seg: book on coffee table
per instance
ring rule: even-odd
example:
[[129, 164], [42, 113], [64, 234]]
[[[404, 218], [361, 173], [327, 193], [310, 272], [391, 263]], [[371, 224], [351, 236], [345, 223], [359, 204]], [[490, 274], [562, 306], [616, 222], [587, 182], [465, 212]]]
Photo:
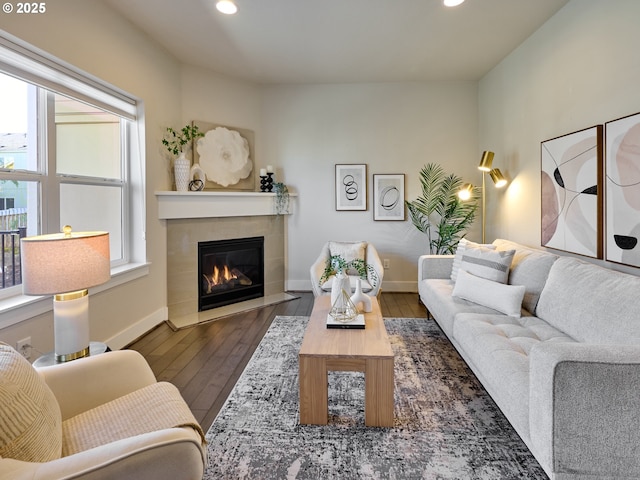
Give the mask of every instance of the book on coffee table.
[[327, 315], [326, 326], [328, 328], [355, 329], [365, 329], [365, 321], [364, 314], [358, 314], [355, 319], [349, 322], [340, 322], [335, 320], [331, 315]]

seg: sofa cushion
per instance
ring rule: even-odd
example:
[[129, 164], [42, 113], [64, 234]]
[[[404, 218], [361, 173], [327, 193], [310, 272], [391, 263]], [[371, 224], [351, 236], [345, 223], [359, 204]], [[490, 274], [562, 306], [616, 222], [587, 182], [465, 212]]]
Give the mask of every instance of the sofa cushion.
[[575, 342], [569, 336], [536, 317], [528, 317], [516, 318], [503, 315], [495, 315], [463, 313], [456, 316], [453, 328], [453, 336], [473, 370], [482, 378], [482, 382], [519, 432], [529, 434], [529, 353], [533, 347], [545, 342]]
[[460, 270], [464, 270], [477, 276], [490, 280], [503, 283], [507, 283], [510, 267], [516, 250], [497, 251], [483, 247], [471, 247], [467, 246], [463, 254], [460, 266]]
[[467, 240], [463, 238], [459, 242], [457, 246], [453, 261], [450, 278], [454, 283], [457, 279], [457, 276], [464, 253], [467, 247], [472, 248], [483, 247], [491, 249], [497, 248], [491, 244], [480, 244]]
[[[347, 263], [357, 259], [365, 261], [367, 242], [341, 242], [329, 241], [329, 247], [330, 255], [333, 256], [340, 255]], [[356, 269], [349, 267], [346, 273], [353, 275], [359, 275]]]
[[29, 362], [10, 346], [0, 342], [0, 457], [10, 458], [27, 462], [46, 462], [60, 458], [62, 450], [62, 421], [59, 405], [53, 393]]
[[551, 267], [547, 281], [540, 297], [536, 311], [538, 316], [556, 328], [566, 333], [580, 342], [596, 344], [629, 344], [640, 345], [640, 277], [635, 276], [600, 267], [572, 257], [560, 257]]
[[525, 293], [525, 287], [517, 285], [507, 285], [482, 278], [471, 274], [461, 269], [458, 273], [458, 277], [452, 293], [453, 295], [496, 310], [507, 315], [517, 317], [521, 316], [522, 301]]
[[537, 305], [539, 298], [548, 276], [550, 268], [559, 256], [544, 251], [532, 249], [510, 241], [501, 239], [497, 239], [492, 243], [499, 251], [515, 249], [515, 254], [513, 258], [509, 274], [508, 283], [514, 285], [525, 285], [525, 293], [523, 301], [523, 308], [527, 311], [533, 314]]

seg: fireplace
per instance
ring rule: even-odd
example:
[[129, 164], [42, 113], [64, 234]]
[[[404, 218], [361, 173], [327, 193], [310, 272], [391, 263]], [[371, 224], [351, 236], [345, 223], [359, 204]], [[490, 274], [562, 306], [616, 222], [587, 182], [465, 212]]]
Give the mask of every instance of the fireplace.
[[198, 277], [199, 281], [198, 312], [214, 308], [264, 296], [264, 237], [246, 238], [198, 242]]

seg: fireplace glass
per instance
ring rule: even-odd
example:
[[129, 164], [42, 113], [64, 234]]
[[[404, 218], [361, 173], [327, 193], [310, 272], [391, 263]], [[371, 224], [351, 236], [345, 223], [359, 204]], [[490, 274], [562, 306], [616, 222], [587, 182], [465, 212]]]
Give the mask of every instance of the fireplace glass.
[[198, 247], [199, 298], [198, 307], [200, 311], [235, 303], [264, 296], [264, 237], [252, 237], [250, 238], [199, 242]]

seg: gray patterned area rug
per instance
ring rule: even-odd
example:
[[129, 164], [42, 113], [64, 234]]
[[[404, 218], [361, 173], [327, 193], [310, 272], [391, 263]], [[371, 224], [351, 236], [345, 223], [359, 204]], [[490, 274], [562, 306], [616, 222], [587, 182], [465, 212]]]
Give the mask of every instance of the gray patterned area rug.
[[329, 377], [329, 424], [325, 426], [298, 425], [298, 354], [308, 317], [276, 317], [207, 434], [208, 446], [208, 464], [204, 479], [547, 479], [546, 475], [518, 436], [434, 322], [426, 319], [404, 318], [384, 319], [395, 354], [395, 424], [393, 428], [372, 428], [364, 426], [364, 374], [332, 371]]

